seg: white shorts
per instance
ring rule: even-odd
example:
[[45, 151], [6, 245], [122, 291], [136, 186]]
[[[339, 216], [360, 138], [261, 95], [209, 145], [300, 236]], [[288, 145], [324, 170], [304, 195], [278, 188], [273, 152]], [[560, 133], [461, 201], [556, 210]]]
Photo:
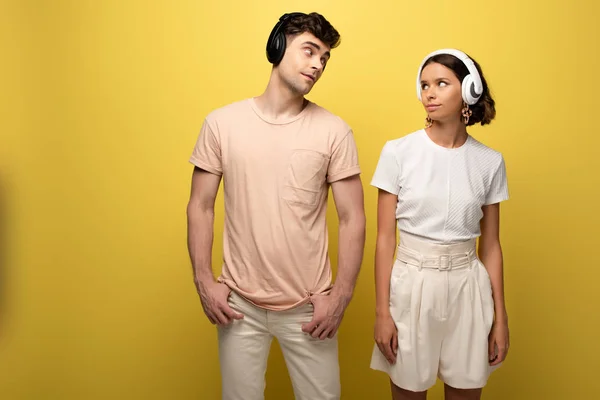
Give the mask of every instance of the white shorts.
[[472, 389], [484, 387], [491, 372], [499, 366], [489, 366], [488, 339], [494, 317], [494, 308], [490, 278], [485, 268], [476, 255], [476, 240], [445, 245], [433, 244], [402, 232], [396, 261], [392, 269], [390, 287], [390, 311], [398, 331], [398, 350], [395, 364], [390, 364], [375, 345], [370, 368], [386, 372], [396, 386], [412, 391], [425, 391], [434, 385], [437, 377], [450, 386], [460, 389]]

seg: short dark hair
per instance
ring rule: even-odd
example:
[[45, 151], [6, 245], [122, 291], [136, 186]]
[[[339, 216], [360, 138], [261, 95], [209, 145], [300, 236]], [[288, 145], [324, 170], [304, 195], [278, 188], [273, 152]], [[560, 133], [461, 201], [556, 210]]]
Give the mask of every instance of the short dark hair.
[[[480, 66], [473, 58], [469, 56], [474, 63], [482, 81], [483, 87], [483, 91], [482, 95], [476, 104], [469, 106], [472, 111], [472, 114], [467, 125], [468, 126], [474, 125], [478, 123], [482, 125], [490, 124], [496, 115], [495, 106], [495, 102], [490, 93], [490, 91]], [[453, 71], [455, 75], [461, 83], [469, 73], [468, 69], [463, 62], [453, 55], [445, 54], [438, 54], [428, 59], [423, 66], [423, 70], [428, 64], [437, 63], [443, 65]]]
[[286, 36], [293, 36], [308, 32], [312, 34], [332, 49], [338, 46], [341, 41], [339, 33], [321, 14], [314, 12], [308, 14], [295, 16], [289, 20], [284, 29]]

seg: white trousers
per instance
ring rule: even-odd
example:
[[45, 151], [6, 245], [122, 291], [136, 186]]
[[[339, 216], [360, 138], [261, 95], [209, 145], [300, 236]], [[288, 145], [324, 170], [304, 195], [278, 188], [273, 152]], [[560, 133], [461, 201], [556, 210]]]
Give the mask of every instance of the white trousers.
[[309, 303], [291, 310], [281, 311], [273, 311], [262, 309], [250, 303], [232, 291], [229, 301], [230, 306], [236, 311], [244, 315], [243, 319], [234, 321], [230, 326], [218, 326], [219, 353], [222, 381], [222, 400], [264, 400], [265, 376], [269, 351], [273, 337], [278, 339], [292, 383], [296, 400], [340, 400], [340, 383], [337, 334], [334, 338], [322, 340], [313, 338], [302, 330], [301, 326], [311, 321], [313, 314], [313, 305]]
[[437, 377], [450, 386], [461, 389], [472, 389], [484, 387], [492, 370], [498, 367], [489, 366], [488, 339], [494, 316], [494, 308], [490, 278], [485, 268], [477, 256], [475, 240], [447, 245], [432, 244], [402, 232], [396, 261], [393, 267], [390, 285], [390, 311], [398, 331], [398, 351], [395, 365], [390, 364], [375, 345], [370, 368], [386, 372], [397, 386], [412, 391], [424, 391], [433, 386]]

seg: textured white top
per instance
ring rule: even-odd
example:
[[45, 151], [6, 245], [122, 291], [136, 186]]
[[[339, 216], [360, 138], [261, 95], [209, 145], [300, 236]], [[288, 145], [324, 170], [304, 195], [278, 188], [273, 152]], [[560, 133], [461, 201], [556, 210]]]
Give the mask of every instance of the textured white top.
[[376, 187], [398, 196], [396, 215], [399, 231], [409, 233], [435, 243], [452, 243], [480, 237], [480, 221], [483, 216], [482, 206], [501, 202], [509, 198], [504, 160], [502, 154], [484, 145], [469, 135], [466, 142], [462, 146], [452, 149], [443, 147], [434, 143], [423, 129], [398, 139], [388, 141], [383, 148], [371, 184]]

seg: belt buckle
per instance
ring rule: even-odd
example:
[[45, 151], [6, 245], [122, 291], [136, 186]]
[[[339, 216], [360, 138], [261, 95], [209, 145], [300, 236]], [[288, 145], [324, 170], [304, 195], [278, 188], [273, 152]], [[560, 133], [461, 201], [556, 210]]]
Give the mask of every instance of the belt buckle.
[[439, 258], [439, 264], [438, 268], [440, 271], [449, 270], [452, 268], [452, 257], [449, 255], [440, 255]]

